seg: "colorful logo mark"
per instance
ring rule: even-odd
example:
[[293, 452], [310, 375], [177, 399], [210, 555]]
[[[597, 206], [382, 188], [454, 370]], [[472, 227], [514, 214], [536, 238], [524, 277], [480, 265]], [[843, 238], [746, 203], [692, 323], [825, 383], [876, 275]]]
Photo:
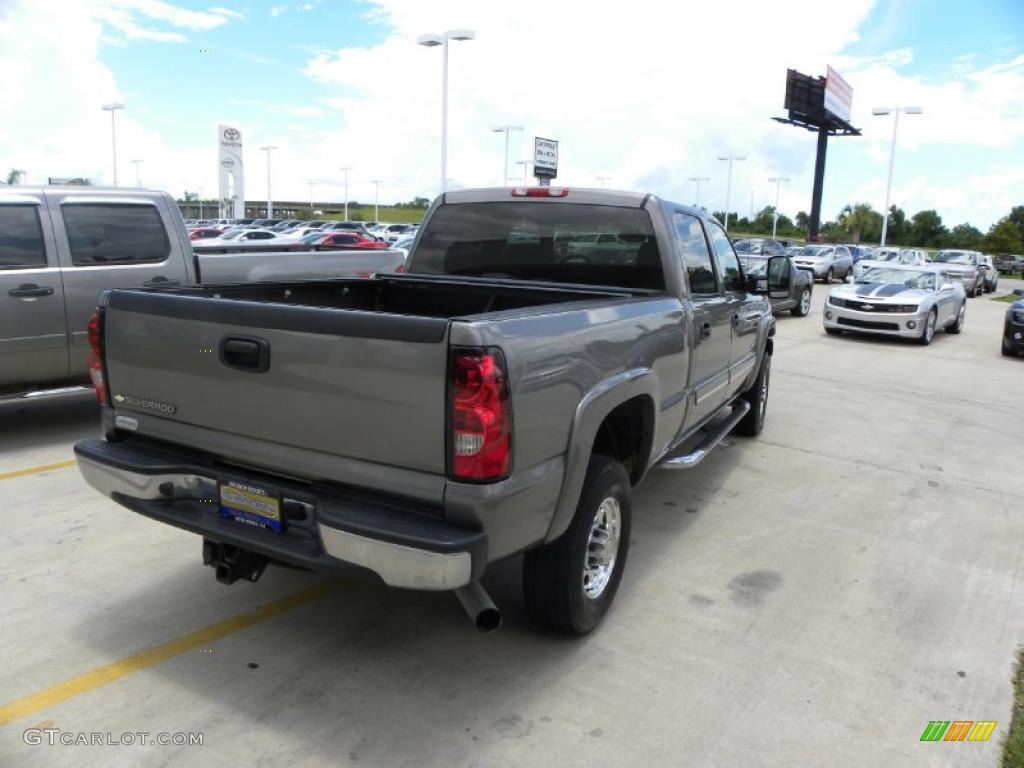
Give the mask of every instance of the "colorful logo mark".
[[930, 721], [921, 737], [920, 741], [987, 741], [997, 725], [997, 721]]

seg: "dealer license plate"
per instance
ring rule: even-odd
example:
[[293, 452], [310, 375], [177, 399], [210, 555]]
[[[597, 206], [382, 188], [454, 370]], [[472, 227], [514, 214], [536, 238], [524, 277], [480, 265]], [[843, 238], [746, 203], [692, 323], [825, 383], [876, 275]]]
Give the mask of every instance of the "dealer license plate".
[[220, 515], [242, 524], [257, 528], [268, 529], [278, 532], [282, 532], [281, 501], [279, 495], [253, 485], [230, 481], [219, 483]]

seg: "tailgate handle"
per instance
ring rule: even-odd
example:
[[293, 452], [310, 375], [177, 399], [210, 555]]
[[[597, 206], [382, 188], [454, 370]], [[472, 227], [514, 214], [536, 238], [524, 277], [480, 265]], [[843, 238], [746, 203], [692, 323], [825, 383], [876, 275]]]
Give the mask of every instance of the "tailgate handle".
[[264, 372], [268, 370], [270, 359], [270, 350], [269, 343], [264, 339], [248, 337], [224, 337], [220, 345], [220, 360], [226, 367], [248, 372]]

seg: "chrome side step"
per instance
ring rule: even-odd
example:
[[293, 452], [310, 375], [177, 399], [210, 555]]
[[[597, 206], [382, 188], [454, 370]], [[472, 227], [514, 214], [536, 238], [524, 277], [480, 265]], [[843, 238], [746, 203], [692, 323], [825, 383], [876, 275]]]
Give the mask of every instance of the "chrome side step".
[[702, 462], [708, 455], [750, 410], [750, 405], [746, 400], [738, 399], [733, 407], [733, 412], [716, 431], [711, 433], [690, 453], [666, 459], [660, 462], [656, 467], [664, 469], [690, 469]]

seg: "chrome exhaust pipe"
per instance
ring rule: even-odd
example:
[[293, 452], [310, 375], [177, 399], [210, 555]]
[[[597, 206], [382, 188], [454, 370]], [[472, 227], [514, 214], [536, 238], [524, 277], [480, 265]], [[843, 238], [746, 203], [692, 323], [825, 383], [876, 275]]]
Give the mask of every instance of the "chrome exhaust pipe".
[[501, 626], [501, 614], [488, 594], [477, 581], [469, 585], [453, 590], [471, 620], [479, 631], [486, 633], [493, 632]]

